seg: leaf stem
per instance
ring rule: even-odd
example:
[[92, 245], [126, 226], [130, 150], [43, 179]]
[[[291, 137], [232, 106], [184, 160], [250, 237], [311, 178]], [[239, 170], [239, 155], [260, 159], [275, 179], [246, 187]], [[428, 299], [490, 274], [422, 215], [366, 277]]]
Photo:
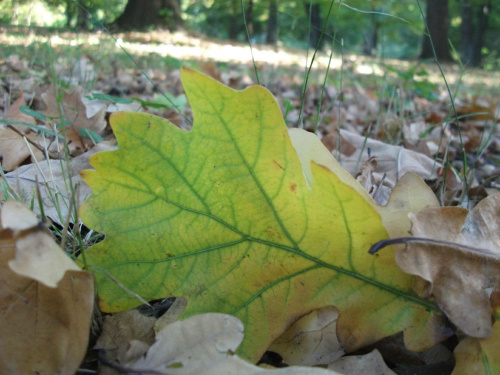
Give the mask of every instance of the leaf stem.
[[368, 252], [373, 255], [382, 249], [389, 246], [399, 244], [404, 244], [415, 243], [427, 245], [432, 245], [444, 247], [452, 247], [460, 250], [464, 252], [471, 252], [480, 255], [486, 256], [491, 254], [493, 256], [495, 254], [487, 249], [479, 248], [472, 247], [454, 242], [417, 237], [401, 237], [399, 238], [386, 239], [378, 242], [371, 246], [370, 250]]

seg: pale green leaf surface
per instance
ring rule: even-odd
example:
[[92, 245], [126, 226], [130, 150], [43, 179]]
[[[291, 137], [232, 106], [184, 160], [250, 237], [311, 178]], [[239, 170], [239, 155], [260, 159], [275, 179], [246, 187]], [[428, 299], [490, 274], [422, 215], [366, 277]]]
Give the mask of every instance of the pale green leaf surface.
[[93, 229], [106, 234], [105, 240], [85, 252], [87, 266], [95, 268], [101, 309], [110, 312], [131, 308], [141, 303], [100, 271], [99, 267], [146, 300], [170, 296], [187, 297], [188, 305], [184, 317], [204, 312], [222, 312], [237, 316], [245, 325], [245, 338], [239, 352], [244, 357], [256, 360], [273, 340], [301, 316], [315, 309], [330, 305], [336, 306], [340, 312], [337, 331], [348, 352], [402, 330], [414, 332], [413, 346], [424, 347], [437, 338], [434, 305], [415, 297], [412, 291], [412, 278], [399, 270], [389, 249], [371, 257], [367, 252], [372, 244], [388, 236], [375, 204], [355, 187], [356, 181], [346, 185], [346, 175], [340, 178], [327, 167], [310, 161], [310, 188], [306, 182], [300, 160], [291, 142], [279, 106], [266, 88], [255, 86], [238, 93], [199, 73], [184, 68], [182, 72], [183, 84], [194, 113], [194, 126], [192, 132], [186, 132], [157, 117], [138, 113], [114, 113], [111, 120], [120, 150], [95, 154], [90, 161], [97, 171], [85, 171], [82, 176], [94, 192], [79, 211], [84, 223]]
[[454, 351], [456, 362], [452, 375], [466, 375], [471, 374], [483, 375], [500, 374], [500, 310], [500, 292], [494, 292], [491, 296], [491, 300], [494, 311], [493, 316], [495, 320], [493, 327], [493, 331], [492, 335], [484, 338], [467, 337], [458, 344]]

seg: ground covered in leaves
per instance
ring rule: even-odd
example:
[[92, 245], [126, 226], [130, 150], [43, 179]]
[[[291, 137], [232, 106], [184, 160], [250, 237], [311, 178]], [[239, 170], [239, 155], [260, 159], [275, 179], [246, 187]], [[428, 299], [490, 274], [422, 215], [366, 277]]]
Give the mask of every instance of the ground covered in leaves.
[[[498, 263], [498, 244], [481, 243], [472, 229], [468, 237], [461, 230], [471, 219], [483, 235], [494, 241], [498, 218], [497, 201], [493, 200], [500, 190], [500, 135], [497, 126], [500, 116], [494, 73], [460, 71], [456, 66], [445, 67], [446, 85], [435, 65], [428, 63], [369, 60], [359, 57], [334, 55], [331, 60], [328, 52], [319, 53], [308, 78], [306, 70], [306, 56], [311, 62], [312, 52], [254, 47], [255, 69], [248, 46], [211, 41], [181, 34], [158, 33], [117, 35], [115, 41], [109, 35], [46, 35], [2, 30], [0, 41], [4, 46], [0, 64], [3, 115], [0, 131], [0, 156], [3, 170], [0, 194], [3, 200], [15, 198], [55, 224], [52, 230], [70, 254], [78, 255], [80, 249], [100, 240], [100, 235], [77, 224], [76, 209], [92, 192], [81, 180], [80, 171], [90, 168], [89, 157], [97, 152], [116, 149], [117, 141], [109, 123], [111, 113], [126, 110], [157, 115], [185, 130], [192, 129], [193, 113], [180, 80], [180, 65], [194, 68], [238, 91], [260, 82], [273, 93], [289, 128], [300, 127], [317, 134], [322, 143], [378, 204], [385, 205], [398, 182], [408, 171], [418, 175], [432, 188], [440, 207], [411, 216], [413, 236], [434, 239], [440, 249], [452, 236], [460, 251], [478, 247], [487, 250], [486, 258]], [[453, 350], [457, 359], [455, 374], [466, 372], [468, 368], [456, 351], [457, 343], [474, 329], [483, 329], [482, 337], [491, 334], [491, 323], [479, 328], [452, 313], [457, 307], [445, 298], [450, 283], [442, 280], [443, 273], [457, 281], [465, 271], [443, 259], [431, 259], [430, 264], [449, 266], [448, 274], [440, 269], [418, 269], [407, 254], [398, 256], [398, 266], [434, 284], [433, 292], [439, 306], [459, 329], [458, 333], [445, 334], [447, 341], [419, 354], [405, 350], [402, 335], [393, 336], [351, 354], [372, 353], [373, 359], [348, 357], [335, 361], [343, 355], [343, 345], [338, 342], [334, 327], [339, 311], [326, 308], [315, 311], [298, 322], [272, 346], [263, 361], [275, 366], [294, 365], [309, 366], [320, 365], [345, 374], [385, 367], [384, 373], [451, 373], [455, 365]], [[180, 348], [197, 346], [201, 337], [182, 336], [183, 328], [209, 337], [223, 333], [225, 352], [235, 352], [242, 338], [241, 322], [222, 315], [190, 317], [185, 327], [170, 325], [182, 310], [182, 299], [155, 302], [156, 316], [146, 316], [137, 310], [106, 316], [104, 327], [102, 317], [95, 316], [92, 345], [87, 354], [84, 367], [94, 368], [98, 360], [117, 371], [155, 369], [156, 351], [175, 350], [168, 347], [169, 338], [178, 337]], [[31, 225], [18, 227], [6, 223], [6, 217], [30, 217], [17, 206], [9, 216], [2, 210], [3, 240], [12, 246], [20, 240], [45, 241], [31, 237], [46, 235], [45, 227], [33, 219], [26, 219]], [[218, 352], [209, 344], [192, 352], [200, 361], [184, 369], [194, 373], [217, 359]], [[467, 356], [474, 356], [472, 347], [483, 346], [479, 353], [487, 358], [498, 344], [498, 326], [492, 339], [461, 345]], [[493, 265], [480, 285], [498, 290], [498, 270]], [[71, 363], [66, 370], [80, 366], [78, 354], [64, 352], [58, 363]], [[256, 369], [235, 357], [226, 367], [253, 373]], [[69, 282], [82, 288], [89, 281], [79, 274]], [[459, 288], [467, 296], [476, 295], [465, 281]], [[184, 361], [175, 351], [169, 358], [171, 366]], [[37, 280], [52, 288], [55, 282], [42, 275]], [[469, 260], [470, 269], [485, 260]], [[492, 307], [497, 312], [498, 304], [492, 293]], [[350, 370], [349, 359], [361, 366]], [[482, 312], [490, 315], [488, 299]], [[132, 56], [125, 56], [117, 41]], [[226, 332], [237, 332], [235, 336], [225, 337]], [[477, 307], [486, 301], [478, 297]], [[422, 287], [422, 295], [432, 293]], [[69, 325], [78, 325], [74, 318]]]

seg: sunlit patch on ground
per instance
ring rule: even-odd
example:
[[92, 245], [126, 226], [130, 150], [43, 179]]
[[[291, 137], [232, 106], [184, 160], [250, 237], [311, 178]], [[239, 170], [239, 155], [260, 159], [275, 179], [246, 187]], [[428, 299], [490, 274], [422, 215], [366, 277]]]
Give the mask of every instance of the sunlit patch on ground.
[[[92, 33], [76, 33], [62, 32], [55, 34], [50, 34], [45, 31], [25, 29], [26, 34], [13, 33], [17, 30], [0, 29], [0, 45], [26, 47], [36, 43], [46, 43], [55, 48], [63, 46], [82, 47], [89, 47], [107, 44], [118, 54], [123, 47], [130, 55], [141, 56], [155, 55], [182, 60], [209, 61], [231, 63], [250, 66], [255, 62], [258, 66], [267, 65], [280, 68], [309, 66], [314, 52], [313, 50], [294, 49], [281, 46], [274, 47], [262, 45], [252, 45], [252, 52], [248, 44], [231, 41], [225, 41], [190, 35], [184, 32], [153, 31], [148, 33], [135, 32], [108, 34], [104, 32]], [[336, 70], [352, 68], [353, 73], [363, 76], [374, 76], [383, 77], [386, 73], [386, 66], [406, 71], [419, 62], [415, 60], [397, 60], [351, 55], [343, 55], [344, 65], [340, 54], [334, 53], [330, 62], [330, 51], [326, 50], [316, 53], [313, 69], [324, 71], [330, 63], [330, 69]], [[494, 89], [500, 78], [500, 72], [486, 72], [478, 69], [462, 71], [459, 65], [445, 64], [442, 68], [450, 85], [456, 85], [459, 81], [466, 86], [477, 86]], [[436, 64], [432, 62], [421, 63], [428, 73], [427, 81], [437, 84], [443, 84], [443, 78]]]

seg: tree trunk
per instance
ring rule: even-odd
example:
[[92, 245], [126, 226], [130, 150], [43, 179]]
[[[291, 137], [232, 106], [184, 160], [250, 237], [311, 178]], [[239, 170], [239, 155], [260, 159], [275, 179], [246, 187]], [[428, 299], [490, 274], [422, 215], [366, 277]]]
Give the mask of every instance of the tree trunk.
[[249, 0], [249, 4], [247, 9], [245, 13], [246, 21], [248, 32], [249, 37], [252, 38], [254, 33], [253, 14], [253, 0]]
[[308, 19], [310, 22], [310, 30], [309, 41], [310, 47], [319, 49], [322, 47], [318, 45], [320, 40], [322, 28], [321, 21], [320, 9], [320, 5], [316, 3], [312, 4], [306, 1], [305, 8]]
[[492, 6], [492, 0], [489, 0], [478, 6], [477, 13], [477, 27], [475, 35], [473, 54], [473, 58], [471, 62], [471, 66], [477, 67], [481, 65], [482, 59], [481, 52], [483, 45], [484, 41], [484, 37], [487, 31], [489, 14], [491, 10]]
[[377, 25], [373, 25], [372, 29], [368, 34], [364, 42], [363, 47], [363, 54], [367, 56], [372, 56], [376, 55], [376, 53], [378, 42], [379, 27]]
[[71, 23], [75, 15], [75, 9], [76, 5], [74, 4], [72, 0], [66, 0], [65, 3], [65, 8], [66, 24], [66, 28], [70, 28], [71, 27]]
[[461, 9], [461, 16], [462, 20], [461, 27], [462, 58], [462, 62], [467, 65], [470, 65], [473, 59], [474, 43], [474, 26], [473, 21], [471, 1], [469, 0], [462, 0]]
[[449, 15], [448, 4], [448, 0], [427, 0], [426, 21], [430, 35], [427, 35], [427, 28], [423, 38], [422, 50], [420, 57], [423, 58], [434, 58], [434, 55], [431, 44], [431, 37], [435, 51], [437, 60], [442, 61], [452, 61], [448, 39]]
[[267, 22], [267, 28], [266, 43], [269, 44], [274, 45], [277, 43], [278, 39], [278, 0], [269, 0], [269, 14]]
[[121, 29], [128, 30], [137, 30], [146, 29], [152, 26], [162, 28], [166, 27], [170, 30], [177, 30], [182, 24], [181, 11], [178, 0], [128, 0], [123, 13], [114, 23]]
[[[461, 27], [462, 49], [462, 60], [465, 65], [476, 67], [480, 66], [482, 61], [481, 50], [483, 46], [485, 34], [487, 30], [489, 14], [491, 10], [492, 0], [483, 1], [475, 6], [472, 5], [470, 0], [462, 0], [461, 9], [462, 22]], [[474, 19], [474, 14], [476, 15], [476, 19]]]
[[86, 3], [80, 4], [85, 7], [87, 10], [86, 12], [82, 7], [77, 5], [73, 0], [65, 0], [64, 5], [65, 5], [66, 27], [69, 28], [73, 28], [81, 30], [85, 30], [90, 28], [90, 18], [88, 12], [92, 12], [92, 8], [90, 4]]
[[[371, 16], [372, 25], [370, 30], [367, 34], [363, 44], [363, 54], [367, 56], [374, 56], [376, 53], [378, 43], [378, 39], [380, 27], [380, 23], [377, 18], [377, 15], [373, 14]], [[374, 11], [376, 9], [371, 9]]]
[[88, 15], [84, 10], [77, 6], [76, 11], [76, 20], [77, 18], [76, 24], [76, 28], [80, 30], [84, 30], [89, 28]]
[[228, 35], [230, 40], [236, 40], [238, 36], [242, 22], [240, 5], [240, 1], [238, 0], [232, 0], [232, 13], [233, 15], [230, 20], [229, 25]]

